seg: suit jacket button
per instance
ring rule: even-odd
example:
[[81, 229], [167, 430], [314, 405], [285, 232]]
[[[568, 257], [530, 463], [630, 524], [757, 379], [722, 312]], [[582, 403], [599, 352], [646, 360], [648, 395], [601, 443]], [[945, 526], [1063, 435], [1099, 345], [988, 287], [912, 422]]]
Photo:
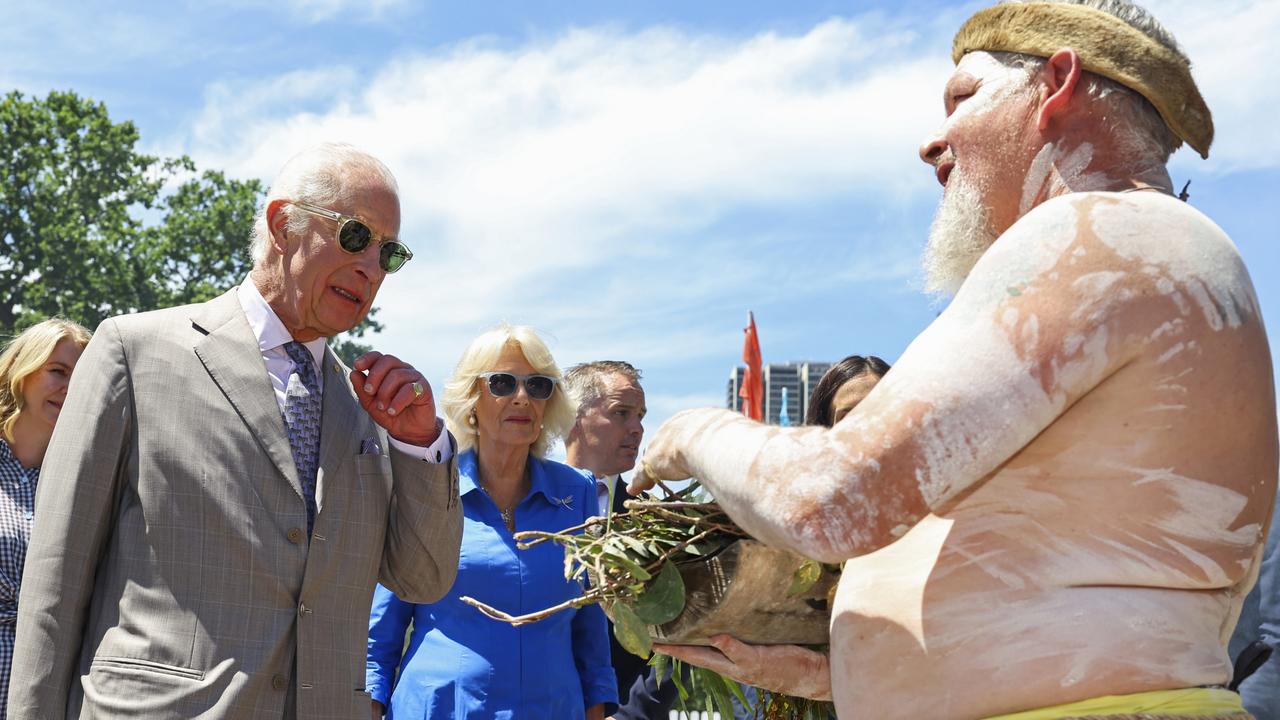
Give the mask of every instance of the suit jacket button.
[[273, 676], [272, 681], [272, 686], [274, 690], [281, 691], [285, 690], [287, 686], [287, 682], [284, 676], [278, 674]]
[[300, 544], [303, 539], [303, 533], [300, 529], [295, 527], [288, 530], [287, 535], [287, 539], [294, 544]]

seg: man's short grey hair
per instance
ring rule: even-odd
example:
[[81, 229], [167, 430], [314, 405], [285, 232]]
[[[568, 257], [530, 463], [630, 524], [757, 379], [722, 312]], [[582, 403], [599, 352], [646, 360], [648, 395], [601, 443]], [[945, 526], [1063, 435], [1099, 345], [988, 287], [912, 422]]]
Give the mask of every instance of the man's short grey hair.
[[605, 360], [583, 363], [572, 366], [565, 373], [564, 382], [571, 395], [577, 400], [579, 416], [590, 405], [600, 398], [605, 391], [604, 378], [614, 375], [622, 375], [638, 385], [642, 375], [641, 371], [625, 361]]
[[[324, 207], [349, 198], [343, 196], [351, 187], [372, 182], [382, 184], [393, 192], [398, 192], [398, 186], [392, 173], [381, 161], [349, 144], [337, 143], [324, 143], [295, 154], [282, 168], [256, 212], [250, 248], [254, 266], [259, 266], [266, 260], [270, 246], [270, 233], [265, 212], [272, 201], [280, 199], [302, 201]], [[290, 211], [288, 222], [289, 232], [301, 232], [312, 217], [308, 213]]]
[[[1110, 106], [1103, 118], [1104, 128], [1115, 137], [1123, 151], [1135, 161], [1154, 160], [1163, 165], [1174, 151], [1182, 144], [1182, 140], [1169, 128], [1153, 105], [1139, 93], [1117, 82], [1087, 71], [1081, 81], [1085, 96]], [[1050, 2], [1081, 5], [1105, 12], [1123, 21], [1174, 53], [1190, 65], [1190, 61], [1173, 36], [1148, 10], [1128, 0], [1003, 0], [1003, 4], [1018, 4], [1026, 2]], [[992, 52], [992, 56], [1006, 66], [1023, 68], [1031, 78], [1044, 66], [1045, 58], [1018, 53]]]

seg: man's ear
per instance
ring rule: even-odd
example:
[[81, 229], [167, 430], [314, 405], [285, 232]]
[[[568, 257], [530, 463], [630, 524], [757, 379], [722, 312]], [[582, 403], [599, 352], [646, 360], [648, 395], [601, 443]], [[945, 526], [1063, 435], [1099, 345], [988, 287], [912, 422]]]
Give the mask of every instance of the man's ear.
[[288, 247], [287, 230], [288, 214], [282, 210], [288, 204], [286, 200], [280, 199], [275, 199], [268, 204], [265, 214], [271, 243], [279, 255], [286, 255]]
[[1041, 71], [1041, 80], [1046, 94], [1040, 104], [1037, 121], [1038, 129], [1042, 131], [1047, 128], [1051, 119], [1068, 108], [1072, 100], [1078, 82], [1083, 71], [1082, 64], [1077, 53], [1068, 47], [1054, 53], [1045, 63]]

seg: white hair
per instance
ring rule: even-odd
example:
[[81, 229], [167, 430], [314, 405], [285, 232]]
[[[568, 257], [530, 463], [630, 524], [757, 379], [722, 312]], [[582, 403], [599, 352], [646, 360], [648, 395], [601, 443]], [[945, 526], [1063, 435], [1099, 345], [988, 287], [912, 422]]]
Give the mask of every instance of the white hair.
[[954, 296], [976, 263], [996, 239], [984, 201], [985, 190], [964, 172], [953, 172], [932, 223], [924, 255], [925, 291], [940, 296]]
[[[1135, 162], [1156, 161], [1162, 166], [1182, 143], [1181, 139], [1170, 129], [1153, 105], [1139, 93], [1117, 82], [1087, 71], [1081, 79], [1084, 96], [1106, 104], [1109, 110], [1101, 114], [1104, 129], [1116, 139], [1118, 148]], [[1003, 0], [1003, 4], [1019, 4], [1027, 2], [1048, 2], [1080, 5], [1107, 13], [1121, 20], [1174, 53], [1189, 65], [1190, 61], [1173, 36], [1149, 11], [1128, 0]], [[1044, 65], [1045, 58], [1017, 53], [991, 52], [992, 56], [1006, 66], [1024, 68], [1032, 78]]]
[[[361, 183], [350, 180], [379, 183], [393, 192], [398, 192], [398, 186], [392, 173], [381, 161], [349, 144], [337, 143], [323, 143], [298, 153], [285, 163], [256, 212], [250, 248], [254, 266], [259, 266], [266, 260], [270, 246], [270, 232], [266, 216], [267, 207], [275, 200], [298, 200], [325, 207], [346, 199], [345, 194], [351, 187]], [[301, 232], [310, 218], [306, 213], [289, 213], [288, 220], [290, 232]]]

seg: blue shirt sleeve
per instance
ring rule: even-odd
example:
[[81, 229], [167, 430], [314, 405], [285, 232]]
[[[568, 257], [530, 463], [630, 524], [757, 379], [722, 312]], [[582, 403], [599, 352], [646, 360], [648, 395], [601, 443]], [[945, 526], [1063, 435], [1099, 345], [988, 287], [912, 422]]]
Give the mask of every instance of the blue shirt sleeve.
[[405, 636], [414, 614], [414, 604], [403, 601], [379, 583], [374, 592], [371, 613], [367, 655], [365, 688], [372, 698], [388, 707], [405, 644]]
[[[617, 710], [619, 697], [616, 678], [611, 661], [611, 651], [608, 634], [610, 630], [603, 610], [597, 603], [578, 609], [572, 621], [574, 657], [581, 684], [584, 701], [587, 708], [604, 703], [606, 717], [613, 715]], [[593, 482], [589, 488], [590, 492], [583, 492], [583, 522], [597, 514], [595, 488]]]

